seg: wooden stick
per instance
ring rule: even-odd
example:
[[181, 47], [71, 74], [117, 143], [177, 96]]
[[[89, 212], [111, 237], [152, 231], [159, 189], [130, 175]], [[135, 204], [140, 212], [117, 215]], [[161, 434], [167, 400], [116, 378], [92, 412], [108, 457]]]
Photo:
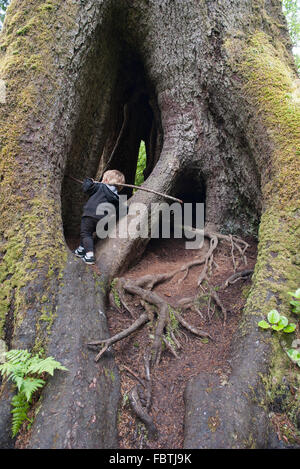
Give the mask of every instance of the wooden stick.
[[180, 199], [176, 198], [172, 196], [167, 195], [163, 193], [161, 193], [157, 191], [146, 188], [141, 187], [139, 186], [128, 184], [123, 184], [119, 183], [116, 185], [124, 187], [134, 188], [138, 190], [142, 190], [148, 192], [153, 193], [157, 195], [161, 196], [180, 203], [183, 204], [183, 201]]
[[[180, 203], [183, 204], [183, 202], [182, 200], [156, 191], [151, 189], [145, 188], [138, 186], [135, 185], [118, 183], [117, 185], [123, 187], [133, 188], [135, 189], [144, 191], [156, 194], [157, 195], [161, 196]], [[68, 175], [65, 175], [69, 178], [73, 180], [78, 183], [82, 184], [84, 182], [72, 176]]]
[[103, 175], [108, 168], [112, 160], [117, 148], [119, 144], [119, 142], [126, 126], [127, 125], [129, 113], [128, 112], [128, 104], [127, 102], [124, 106], [123, 111], [124, 118], [123, 119], [123, 123], [121, 129], [114, 147], [112, 152], [108, 160], [102, 173], [101, 179], [102, 179]]

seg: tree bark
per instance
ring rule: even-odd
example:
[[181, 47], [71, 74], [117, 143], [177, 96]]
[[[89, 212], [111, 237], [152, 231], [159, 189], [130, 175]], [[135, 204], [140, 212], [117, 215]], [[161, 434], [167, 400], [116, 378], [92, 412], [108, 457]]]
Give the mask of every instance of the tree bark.
[[[100, 277], [95, 276], [71, 256], [64, 237], [78, 235], [83, 196], [64, 173], [77, 177], [96, 176], [108, 161], [123, 124], [124, 106], [128, 103], [129, 119], [110, 165], [124, 171], [128, 183], [133, 183], [140, 139], [146, 139], [148, 156], [146, 187], [186, 199], [191, 196], [186, 187], [192, 187], [193, 201], [206, 201], [206, 223], [213, 223], [226, 232], [254, 234], [259, 223], [259, 253], [252, 284], [240, 328], [234, 340], [231, 383], [219, 397], [217, 408], [225, 408], [222, 423], [214, 432], [196, 425], [193, 440], [186, 434], [186, 447], [267, 447], [269, 430], [268, 411], [270, 401], [281, 386], [282, 375], [275, 374], [273, 364], [280, 354], [275, 337], [258, 333], [256, 323], [270, 308], [279, 307], [282, 313], [288, 312], [288, 291], [296, 289], [299, 276], [298, 242], [296, 233], [299, 216], [299, 162], [295, 156], [299, 135], [299, 85], [291, 53], [291, 46], [279, 0], [216, 0], [82, 1], [45, 1], [12, 0], [0, 38], [0, 77], [6, 84], [6, 103], [0, 103], [1, 150], [1, 258], [0, 277], [4, 286], [0, 293], [0, 316], [2, 335], [8, 346], [52, 352], [72, 369], [70, 373], [50, 380], [32, 431], [29, 447], [114, 447], [116, 443], [116, 426], [105, 433], [105, 424], [99, 431], [87, 423], [97, 415], [109, 415], [116, 422], [116, 399], [112, 402], [108, 396], [118, 394], [118, 379], [103, 383], [84, 406], [84, 416], [78, 417], [74, 410], [96, 369], [84, 344], [86, 337], [79, 330], [89, 330], [94, 317], [97, 324], [96, 338], [108, 336], [105, 320], [97, 311], [103, 311], [110, 280], [143, 254], [148, 239], [110, 239], [97, 245], [97, 263], [102, 273]], [[58, 423], [51, 418], [53, 392], [58, 393], [63, 411]], [[161, 199], [138, 191], [131, 200], [150, 204]], [[7, 435], [7, 418], [3, 418], [0, 433], [3, 448], [12, 444]], [[242, 403], [234, 413], [223, 403], [234, 399], [238, 394]], [[7, 417], [7, 387], [3, 385], [0, 408]], [[73, 390], [72, 383], [86, 366], [86, 375]], [[40, 431], [46, 421], [51, 422], [46, 434]], [[99, 409], [98, 398], [103, 391], [103, 408]], [[73, 331], [63, 337], [64, 327]], [[84, 427], [88, 437], [80, 438]], [[259, 397], [253, 403], [252, 392]], [[186, 428], [191, 423], [186, 415]], [[109, 367], [115, 368], [110, 357]]]

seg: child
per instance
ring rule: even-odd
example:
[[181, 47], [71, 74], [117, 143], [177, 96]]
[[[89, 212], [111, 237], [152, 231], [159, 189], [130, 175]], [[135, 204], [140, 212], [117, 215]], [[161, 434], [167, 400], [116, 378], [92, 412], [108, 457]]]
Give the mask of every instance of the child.
[[119, 170], [108, 170], [103, 175], [102, 182], [96, 182], [90, 178], [86, 178], [83, 182], [82, 188], [84, 192], [88, 194], [89, 198], [84, 207], [81, 222], [80, 241], [80, 245], [74, 252], [76, 256], [82, 258], [86, 264], [95, 264], [94, 249], [93, 234], [96, 230], [97, 222], [105, 215], [96, 215], [96, 211], [99, 204], [104, 203], [112, 203], [118, 210], [119, 201], [118, 188], [118, 183], [125, 183], [125, 177]]

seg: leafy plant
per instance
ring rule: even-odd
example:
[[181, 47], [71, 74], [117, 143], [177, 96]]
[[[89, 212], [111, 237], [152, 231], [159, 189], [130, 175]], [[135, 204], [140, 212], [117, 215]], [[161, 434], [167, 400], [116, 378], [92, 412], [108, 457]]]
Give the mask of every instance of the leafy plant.
[[9, 3], [9, 0], [0, 0], [0, 29], [1, 31], [1, 26], [4, 20], [5, 14], [6, 9]]
[[260, 321], [257, 325], [263, 329], [267, 329], [271, 328], [276, 331], [282, 331], [288, 333], [294, 332], [296, 328], [296, 324], [292, 323], [289, 323], [288, 319], [284, 316], [279, 314], [279, 312], [275, 309], [274, 309], [269, 312], [267, 316], [268, 322], [264, 320]]
[[55, 369], [68, 370], [51, 356], [44, 359], [40, 358], [39, 354], [33, 356], [26, 350], [11, 350], [5, 353], [5, 362], [0, 367], [0, 373], [5, 377], [16, 385], [18, 392], [12, 399], [11, 403], [13, 408], [11, 412], [13, 413], [12, 428], [12, 435], [15, 436], [18, 432], [23, 422], [27, 420], [32, 423], [27, 415], [33, 395], [38, 389], [44, 387], [45, 381], [40, 376], [45, 373], [53, 375]]
[[300, 18], [299, 11], [298, 0], [282, 0], [282, 8], [286, 18], [289, 32], [293, 45], [293, 53], [298, 71], [300, 74], [300, 57], [299, 53], [300, 37]]
[[290, 359], [300, 367], [300, 350], [292, 348], [288, 350], [287, 353]]
[[138, 186], [140, 186], [144, 181], [144, 176], [143, 172], [146, 166], [146, 150], [144, 141], [141, 141], [139, 152], [137, 165], [134, 184]]
[[287, 293], [296, 299], [294, 299], [290, 301], [290, 305], [292, 306], [292, 312], [296, 314], [300, 314], [300, 288], [299, 288], [294, 292], [289, 292]]

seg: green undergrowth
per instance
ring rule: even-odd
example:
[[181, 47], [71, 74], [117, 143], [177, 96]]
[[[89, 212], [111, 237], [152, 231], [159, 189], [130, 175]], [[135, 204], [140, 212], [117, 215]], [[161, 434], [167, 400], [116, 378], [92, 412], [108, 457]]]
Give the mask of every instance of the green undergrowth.
[[17, 394], [13, 396], [11, 403], [13, 416], [12, 421], [12, 436], [14, 437], [19, 431], [24, 421], [33, 422], [28, 417], [28, 413], [33, 397], [38, 389], [42, 388], [47, 382], [43, 379], [46, 373], [52, 376], [55, 370], [60, 370], [67, 371], [67, 368], [62, 365], [52, 357], [42, 358], [39, 354], [32, 356], [32, 354], [26, 350], [11, 350], [5, 353], [5, 361], [0, 367], [0, 373], [5, 378], [14, 383], [17, 390]]

